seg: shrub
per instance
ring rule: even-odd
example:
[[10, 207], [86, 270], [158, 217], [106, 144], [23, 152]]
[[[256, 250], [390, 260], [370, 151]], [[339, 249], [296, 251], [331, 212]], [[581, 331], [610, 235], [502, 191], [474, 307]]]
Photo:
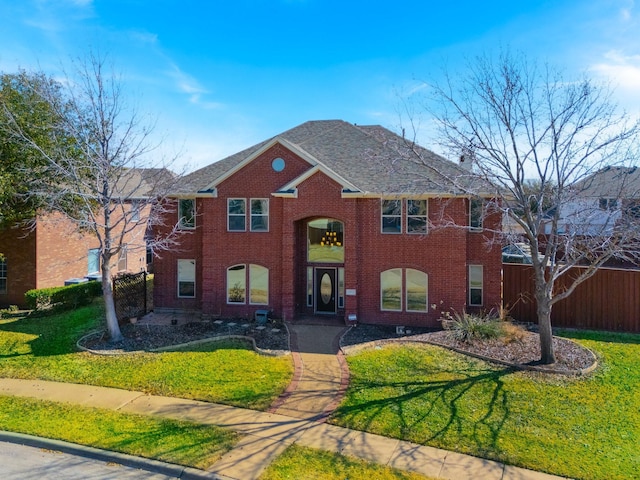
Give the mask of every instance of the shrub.
[[453, 312], [455, 313], [444, 312], [444, 316], [441, 320], [444, 329], [448, 331], [450, 336], [456, 340], [468, 342], [478, 339], [492, 339], [504, 336], [505, 332], [504, 327], [505, 323], [498, 318], [487, 314], [474, 314]]
[[61, 311], [73, 309], [81, 306], [90, 304], [95, 297], [102, 295], [102, 286], [100, 282], [94, 281], [90, 281], [85, 283], [60, 287], [30, 290], [25, 295], [25, 301], [29, 309], [39, 312], [50, 310], [53, 311]]

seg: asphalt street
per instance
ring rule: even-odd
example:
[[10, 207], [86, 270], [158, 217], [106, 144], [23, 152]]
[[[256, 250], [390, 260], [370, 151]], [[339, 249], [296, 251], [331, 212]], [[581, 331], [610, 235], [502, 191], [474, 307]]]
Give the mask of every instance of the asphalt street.
[[45, 480], [105, 480], [109, 479], [164, 480], [169, 480], [178, 478], [111, 463], [86, 458], [56, 451], [5, 442], [0, 442], [0, 477], [4, 480], [28, 480], [32, 479]]

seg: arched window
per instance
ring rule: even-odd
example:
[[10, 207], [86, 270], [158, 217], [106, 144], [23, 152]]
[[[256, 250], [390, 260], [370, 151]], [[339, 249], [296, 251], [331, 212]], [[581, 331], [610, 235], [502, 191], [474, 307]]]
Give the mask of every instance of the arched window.
[[249, 292], [249, 304], [258, 305], [267, 305], [269, 302], [269, 269], [260, 265], [250, 264], [248, 270], [246, 264], [239, 264], [227, 268], [227, 302], [231, 304], [246, 304], [247, 285]]
[[380, 282], [381, 310], [386, 311], [427, 312], [428, 310], [428, 277], [426, 273], [415, 269], [407, 269], [395, 268], [381, 272]]
[[307, 237], [308, 245], [308, 261], [315, 263], [344, 263], [344, 235], [343, 223], [334, 219], [323, 218], [314, 220], [308, 223], [308, 233]]
[[428, 303], [427, 290], [428, 292], [428, 279], [427, 274], [421, 271], [413, 269], [407, 269], [405, 273], [406, 310], [413, 312], [426, 312]]
[[388, 311], [402, 311], [402, 269], [397, 268], [384, 271], [381, 274], [381, 309]]
[[227, 303], [245, 303], [246, 299], [246, 266], [242, 264], [232, 266], [227, 269]]

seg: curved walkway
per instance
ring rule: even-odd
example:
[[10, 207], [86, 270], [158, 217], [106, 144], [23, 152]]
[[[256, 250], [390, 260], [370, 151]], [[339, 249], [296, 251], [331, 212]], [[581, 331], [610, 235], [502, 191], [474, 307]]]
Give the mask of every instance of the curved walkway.
[[289, 386], [270, 408], [270, 412], [308, 420], [323, 421], [335, 410], [344, 395], [349, 379], [349, 371], [339, 346], [339, 340], [346, 327], [314, 325], [290, 325], [291, 347], [294, 364], [294, 378]]

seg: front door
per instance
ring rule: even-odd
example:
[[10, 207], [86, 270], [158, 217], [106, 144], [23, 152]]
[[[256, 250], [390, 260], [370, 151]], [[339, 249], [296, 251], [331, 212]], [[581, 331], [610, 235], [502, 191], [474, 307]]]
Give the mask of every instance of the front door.
[[315, 290], [314, 294], [315, 300], [315, 309], [316, 313], [329, 314], [336, 314], [336, 268], [315, 268]]

